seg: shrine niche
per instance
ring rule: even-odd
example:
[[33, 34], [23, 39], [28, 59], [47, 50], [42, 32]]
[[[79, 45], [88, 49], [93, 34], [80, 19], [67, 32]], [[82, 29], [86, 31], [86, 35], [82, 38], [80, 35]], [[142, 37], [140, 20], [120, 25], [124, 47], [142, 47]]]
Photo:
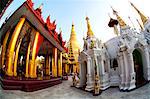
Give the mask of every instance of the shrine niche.
[[145, 84], [146, 79], [145, 81], [143, 74], [144, 76], [143, 69], [143, 60], [141, 52], [137, 49], [136, 48], [133, 52], [133, 56], [134, 66], [136, 78], [135, 77], [136, 81], [136, 85], [139, 86], [141, 86], [144, 82]]

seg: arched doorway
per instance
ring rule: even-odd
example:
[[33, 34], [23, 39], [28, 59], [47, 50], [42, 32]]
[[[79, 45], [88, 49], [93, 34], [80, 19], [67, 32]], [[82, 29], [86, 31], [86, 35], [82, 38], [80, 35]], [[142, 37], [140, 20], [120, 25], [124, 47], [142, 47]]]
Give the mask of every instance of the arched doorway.
[[144, 84], [145, 82], [145, 80], [143, 76], [144, 75], [143, 70], [143, 65], [142, 56], [141, 52], [137, 49], [135, 49], [132, 54], [133, 54], [134, 67], [136, 76], [136, 87], [138, 87]]
[[83, 80], [82, 78], [83, 82], [83, 88], [87, 87], [86, 86], [87, 78], [87, 62], [85, 61], [81, 64], [83, 64], [82, 67], [82, 72]]

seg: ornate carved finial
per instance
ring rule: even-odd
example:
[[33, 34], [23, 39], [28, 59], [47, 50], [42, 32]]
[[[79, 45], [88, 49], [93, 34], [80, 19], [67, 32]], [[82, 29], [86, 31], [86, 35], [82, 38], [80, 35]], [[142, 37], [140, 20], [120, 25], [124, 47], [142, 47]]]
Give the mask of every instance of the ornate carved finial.
[[41, 17], [43, 5], [43, 3], [35, 10], [37, 14]]
[[32, 8], [34, 4], [32, 1], [33, 0], [26, 0], [26, 1], [30, 6]]
[[88, 22], [89, 19], [86, 15], [86, 19]]
[[41, 9], [42, 11], [43, 6], [43, 2], [39, 7], [39, 9]]
[[55, 24], [56, 22], [56, 20], [54, 20], [53, 23], [53, 25], [57, 25]]
[[55, 30], [56, 29], [55, 20], [54, 20], [52, 24], [50, 21], [50, 15], [49, 15], [46, 20], [46, 27], [47, 27], [49, 31]]

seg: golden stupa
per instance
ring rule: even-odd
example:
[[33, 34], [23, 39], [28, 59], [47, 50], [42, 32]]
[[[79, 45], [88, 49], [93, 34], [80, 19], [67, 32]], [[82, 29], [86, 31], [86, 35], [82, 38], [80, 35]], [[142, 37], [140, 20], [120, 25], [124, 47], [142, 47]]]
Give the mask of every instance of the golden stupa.
[[72, 24], [71, 33], [70, 38], [68, 44], [68, 56], [71, 56], [67, 58], [69, 58], [69, 63], [70, 73], [75, 72], [79, 72], [78, 58], [80, 49], [79, 44], [77, 40], [76, 34], [74, 26], [74, 24]]

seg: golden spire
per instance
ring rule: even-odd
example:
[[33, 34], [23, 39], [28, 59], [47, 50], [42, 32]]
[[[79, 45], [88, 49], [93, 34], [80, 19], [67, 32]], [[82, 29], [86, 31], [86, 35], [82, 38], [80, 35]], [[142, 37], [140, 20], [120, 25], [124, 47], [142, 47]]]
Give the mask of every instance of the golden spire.
[[70, 41], [69, 47], [69, 51], [68, 56], [70, 61], [73, 62], [75, 60], [73, 51], [72, 44]]
[[[79, 44], [77, 40], [75, 29], [73, 22], [72, 24], [71, 33], [69, 43], [68, 41], [69, 45], [68, 47], [69, 49], [69, 54], [70, 52], [72, 49], [73, 53], [71, 52], [73, 55], [75, 59], [75, 61], [78, 61], [78, 50], [80, 49]], [[70, 46], [71, 48], [71, 49], [70, 51]]]
[[70, 39], [76, 39], [76, 36], [74, 24], [73, 22], [72, 25], [71, 32]]
[[89, 19], [90, 18], [86, 17], [87, 22], [87, 26], [88, 30], [87, 33], [87, 37], [91, 37], [95, 35], [94, 34], [92, 30], [91, 31], [90, 21], [89, 23]]
[[143, 26], [147, 21], [148, 20], [147, 17], [142, 14], [133, 4], [133, 3], [130, 2], [131, 6], [137, 11], [140, 16], [141, 19], [143, 23]]
[[116, 15], [118, 21], [121, 28], [127, 27], [126, 26], [126, 24], [120, 16], [119, 16], [117, 11], [116, 11], [111, 7], [113, 11], [113, 14]]
[[[70, 38], [70, 42], [72, 42], [72, 44], [77, 43], [77, 37], [76, 36], [75, 27], [73, 23], [72, 24], [71, 33]], [[75, 44], [77, 45], [79, 44]]]

